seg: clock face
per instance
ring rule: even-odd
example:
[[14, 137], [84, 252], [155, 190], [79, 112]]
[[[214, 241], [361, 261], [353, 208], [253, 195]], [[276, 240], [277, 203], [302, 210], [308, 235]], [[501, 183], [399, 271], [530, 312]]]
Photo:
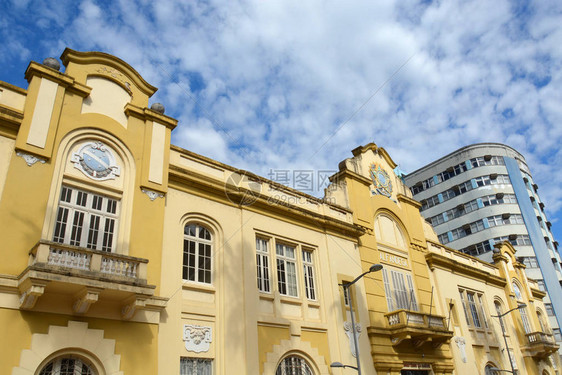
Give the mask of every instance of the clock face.
[[73, 159], [75, 166], [88, 176], [94, 179], [101, 180], [112, 178], [119, 174], [119, 167], [115, 165], [115, 160], [110, 150], [100, 142], [90, 142], [81, 148], [78, 153], [74, 154]]

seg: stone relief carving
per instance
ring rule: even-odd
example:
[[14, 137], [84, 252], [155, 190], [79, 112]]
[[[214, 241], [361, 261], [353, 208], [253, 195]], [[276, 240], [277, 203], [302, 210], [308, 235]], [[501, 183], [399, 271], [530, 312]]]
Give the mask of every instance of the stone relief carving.
[[[351, 322], [347, 321], [345, 322], [344, 323], [344, 328], [345, 332], [348, 337], [350, 345], [350, 349], [353, 356], [353, 357], [357, 357], [357, 355], [355, 351], [355, 347], [353, 337], [352, 325]], [[357, 339], [359, 339], [362, 329], [361, 324], [356, 322], [355, 326], [355, 330], [357, 335]]]
[[92, 141], [86, 143], [80, 148], [78, 152], [73, 154], [70, 161], [74, 164], [75, 168], [83, 172], [89, 178], [99, 181], [114, 179], [120, 175], [120, 167], [116, 165], [116, 160], [110, 149], [100, 141]]
[[454, 339], [455, 343], [456, 343], [458, 348], [460, 352], [462, 361], [465, 363], [467, 362], [466, 351], [466, 341], [463, 337], [459, 337], [457, 335]]
[[142, 188], [141, 191], [146, 194], [147, 194], [151, 201], [153, 201], [157, 198], [163, 198], [164, 195], [161, 193], [156, 192], [148, 189]]
[[211, 327], [195, 325], [185, 324], [183, 328], [183, 339], [185, 342], [185, 346], [186, 350], [198, 353], [202, 352], [206, 352], [210, 349], [210, 344], [212, 341], [212, 329]]
[[39, 157], [21, 151], [17, 151], [16, 154], [17, 156], [22, 157], [27, 164], [30, 167], [37, 162], [39, 162], [43, 164], [47, 161]]

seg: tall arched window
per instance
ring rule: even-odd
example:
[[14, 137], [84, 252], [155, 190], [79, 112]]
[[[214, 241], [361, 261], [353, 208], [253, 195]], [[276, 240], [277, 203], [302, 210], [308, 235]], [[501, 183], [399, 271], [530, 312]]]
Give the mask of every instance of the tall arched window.
[[[524, 307], [521, 307], [523, 308], [519, 308], [519, 310], [523, 325], [526, 334], [531, 333], [531, 328], [526, 309], [528, 308]], [[517, 283], [514, 281], [512, 285], [517, 302], [518, 305], [525, 304], [527, 304], [526, 303], [523, 298], [521, 291]]]
[[401, 227], [395, 219], [383, 213], [375, 217], [374, 226], [374, 230], [377, 241], [381, 259], [385, 258], [391, 260], [382, 270], [383, 281], [387, 303], [388, 311], [390, 312], [402, 309], [413, 311], [418, 310], [414, 280], [412, 276], [407, 244], [407, 239]]
[[212, 244], [212, 233], [206, 228], [197, 224], [187, 224], [184, 229], [183, 265], [182, 275], [184, 280], [197, 282], [211, 284], [211, 276]]
[[62, 356], [64, 357], [59, 357], [52, 360], [43, 367], [39, 373], [39, 375], [78, 375], [76, 374], [85, 375], [97, 375], [97, 373], [92, 366], [82, 359], [78, 357], [70, 356]]
[[[501, 305], [499, 301], [495, 301], [494, 303], [497, 315], [497, 316], [501, 316], [503, 313]], [[505, 327], [502, 319], [500, 319], [499, 321], [503, 333], [505, 333]]]
[[494, 368], [498, 368], [497, 367], [491, 364], [487, 364], [485, 368], [485, 375], [499, 375], [499, 372]]
[[304, 359], [296, 355], [292, 355], [284, 358], [278, 366], [276, 371], [276, 375], [313, 375], [312, 369]]

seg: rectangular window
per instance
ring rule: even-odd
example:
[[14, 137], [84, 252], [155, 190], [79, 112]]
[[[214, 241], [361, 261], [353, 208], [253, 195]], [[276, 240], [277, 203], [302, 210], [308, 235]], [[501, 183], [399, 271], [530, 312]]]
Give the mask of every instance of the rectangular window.
[[527, 314], [526, 307], [523, 307], [519, 309], [519, 310], [523, 325], [526, 334], [531, 333], [532, 330], [531, 329], [530, 323]]
[[488, 328], [488, 323], [487, 321], [483, 304], [483, 294], [475, 292], [459, 289], [459, 293], [465, 314], [466, 320], [468, 325], [478, 328]]
[[65, 186], [62, 186], [56, 218], [53, 240], [55, 242], [70, 244], [70, 245], [111, 252], [114, 248], [115, 243], [114, 239], [116, 223], [118, 218], [118, 201], [111, 198]]
[[548, 303], [545, 303], [545, 308], [548, 316], [556, 316], [554, 315], [554, 311], [552, 305], [553, 304]]
[[481, 324], [479, 312], [477, 307], [476, 304], [474, 293], [467, 293], [467, 298], [468, 304], [471, 314], [472, 319], [474, 326], [479, 328], [483, 326]]
[[[349, 301], [349, 297], [348, 293], [349, 293], [347, 288], [341, 288], [343, 289], [343, 293], [344, 301], [345, 306], [349, 306], [350, 305]], [[342, 281], [342, 284], [346, 283], [347, 281], [343, 280], [345, 281]]]
[[382, 268], [383, 276], [383, 280], [389, 312], [402, 309], [412, 311], [416, 311], [418, 310], [412, 278], [410, 274], [404, 273], [390, 269]]
[[283, 244], [276, 244], [278, 288], [280, 294], [289, 296], [298, 297], [296, 270], [296, 262], [295, 247]]
[[316, 300], [316, 295], [314, 277], [314, 270], [312, 252], [310, 251], [304, 250], [302, 251], [303, 269], [304, 280], [306, 295], [306, 297], [311, 300]]
[[180, 360], [180, 375], [212, 375], [212, 359], [206, 359], [192, 358], [182, 357]]
[[269, 293], [270, 291], [270, 261], [268, 245], [268, 241], [264, 239], [260, 238], [256, 238], [256, 253], [257, 275], [257, 280], [258, 290]]

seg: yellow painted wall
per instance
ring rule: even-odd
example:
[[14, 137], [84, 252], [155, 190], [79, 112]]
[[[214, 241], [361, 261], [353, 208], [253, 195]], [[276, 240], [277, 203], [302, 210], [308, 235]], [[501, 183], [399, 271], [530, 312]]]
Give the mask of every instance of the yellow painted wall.
[[[121, 369], [124, 374], [157, 374], [157, 353], [158, 347], [157, 338], [158, 330], [156, 325], [99, 319], [93, 319], [51, 314], [4, 309], [0, 309], [0, 325], [3, 329], [3, 337], [0, 353], [0, 374], [10, 374], [13, 368], [19, 365], [21, 351], [31, 347], [31, 338], [33, 333], [47, 334], [50, 326], [67, 326], [69, 320], [88, 322], [88, 328], [103, 330], [105, 339], [112, 339], [116, 341], [115, 354], [121, 355]], [[103, 362], [104, 358], [98, 358]]]

